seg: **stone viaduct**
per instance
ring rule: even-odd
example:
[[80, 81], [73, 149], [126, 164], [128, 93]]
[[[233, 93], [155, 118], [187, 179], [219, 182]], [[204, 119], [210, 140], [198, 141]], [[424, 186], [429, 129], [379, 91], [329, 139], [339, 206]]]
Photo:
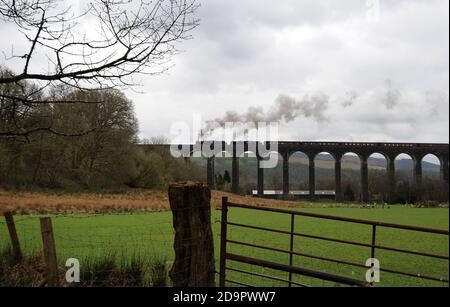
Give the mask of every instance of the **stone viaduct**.
[[[389, 189], [389, 200], [395, 200], [396, 179], [395, 160], [400, 154], [407, 154], [412, 158], [414, 165], [414, 182], [419, 189], [422, 183], [422, 161], [425, 156], [433, 154], [440, 160], [441, 172], [441, 179], [447, 188], [449, 183], [449, 144], [405, 143], [323, 142], [277, 142], [277, 153], [282, 157], [283, 169], [283, 194], [289, 195], [289, 159], [294, 153], [299, 152], [306, 154], [309, 159], [309, 194], [312, 201], [315, 197], [315, 157], [321, 153], [329, 153], [335, 160], [335, 183], [336, 201], [343, 201], [343, 193], [341, 175], [342, 171], [341, 166], [343, 156], [348, 153], [356, 154], [359, 158], [361, 163], [361, 179], [362, 199], [365, 203], [369, 202], [369, 179], [368, 158], [374, 154], [382, 154], [387, 160], [387, 178]], [[227, 156], [232, 158], [232, 193], [239, 193], [239, 159], [244, 155], [237, 153], [237, 148], [242, 148], [244, 153], [253, 152], [253, 148], [258, 148], [257, 143], [269, 150], [268, 143], [242, 142], [236, 142], [229, 144], [222, 142], [207, 142], [193, 145], [179, 145], [178, 149], [189, 147], [189, 154], [183, 153], [186, 160], [206, 146], [214, 153], [207, 158], [207, 181], [210, 186], [214, 187], [214, 161], [220, 153], [226, 152]], [[260, 196], [264, 196], [264, 168], [259, 167], [263, 158], [257, 152], [255, 154], [258, 162], [257, 173], [257, 189]], [[213, 148], [218, 144], [222, 144], [220, 149]], [[153, 145], [157, 146], [169, 146], [167, 145]]]

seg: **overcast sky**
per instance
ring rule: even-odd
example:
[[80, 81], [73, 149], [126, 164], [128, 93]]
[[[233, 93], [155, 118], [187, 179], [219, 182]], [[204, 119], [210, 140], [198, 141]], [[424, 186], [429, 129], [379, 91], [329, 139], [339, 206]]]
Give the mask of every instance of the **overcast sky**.
[[221, 117], [228, 111], [244, 112], [250, 107], [261, 107], [268, 112], [279, 95], [286, 95], [300, 100], [307, 96], [322, 94], [328, 97], [321, 110], [323, 119], [301, 116], [290, 122], [280, 124], [280, 136], [284, 140], [392, 141], [421, 142], [449, 142], [449, 0], [380, 0], [378, 11], [376, 1], [354, 0], [337, 1], [333, 0], [241, 0], [237, 1], [204, 0], [198, 12], [202, 24], [193, 32], [193, 40], [181, 44], [183, 52], [173, 59], [174, 67], [164, 75], [143, 80], [142, 94], [130, 91], [126, 94], [135, 101], [142, 137], [169, 135], [171, 125], [176, 121], [192, 122], [192, 114], [199, 114], [205, 120]]
[[[236, 0], [203, 0], [198, 11], [200, 25], [192, 34], [194, 38], [179, 45], [182, 50], [171, 62], [174, 66], [164, 75], [147, 77], [142, 80], [142, 87], [126, 91], [127, 96], [133, 100], [139, 121], [141, 137], [170, 136], [170, 127], [179, 120], [191, 124], [194, 115], [200, 115], [204, 121], [223, 117], [229, 111], [245, 114], [250, 107], [261, 114], [270, 114], [278, 97], [283, 94], [284, 101], [296, 101], [302, 104], [300, 115], [289, 122], [282, 121], [279, 130], [281, 140], [287, 141], [302, 140], [436, 142], [449, 142], [449, 0], [443, 0]], [[10, 38], [0, 40], [1, 50], [10, 50], [11, 44], [20, 45], [19, 35], [11, 30], [15, 26], [2, 24], [0, 38]], [[43, 55], [41, 63], [46, 66], [46, 59]]]

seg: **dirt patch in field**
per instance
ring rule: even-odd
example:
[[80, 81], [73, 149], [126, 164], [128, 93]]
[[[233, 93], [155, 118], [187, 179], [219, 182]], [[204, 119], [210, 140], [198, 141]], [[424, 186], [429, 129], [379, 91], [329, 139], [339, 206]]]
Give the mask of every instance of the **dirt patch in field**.
[[[15, 193], [4, 191], [0, 191], [0, 213], [10, 211], [16, 214], [37, 214], [60, 213], [96, 213], [119, 212], [135, 212], [158, 211], [165, 211], [170, 209], [167, 193], [160, 191], [131, 192], [122, 194], [65, 194], [61, 195], [38, 193], [29, 193], [25, 192]], [[212, 191], [212, 206], [220, 209], [223, 196], [227, 196], [231, 202], [243, 203], [260, 206], [271, 206], [288, 207], [311, 206], [306, 202], [302, 203], [290, 201], [281, 201], [239, 196], [234, 195], [217, 191]]]

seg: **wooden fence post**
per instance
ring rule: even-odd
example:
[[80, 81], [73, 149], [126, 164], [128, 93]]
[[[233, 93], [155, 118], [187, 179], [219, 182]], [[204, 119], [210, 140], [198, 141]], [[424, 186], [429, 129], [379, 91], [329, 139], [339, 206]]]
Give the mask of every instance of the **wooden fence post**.
[[221, 236], [220, 259], [220, 273], [219, 286], [221, 287], [225, 287], [226, 281], [226, 257], [227, 235], [227, 225], [228, 217], [227, 219], [228, 211], [228, 198], [223, 196], [222, 200], [221, 221], [221, 231], [220, 236]]
[[46, 273], [47, 285], [51, 287], [58, 287], [59, 285], [57, 257], [56, 256], [56, 250], [52, 224], [51, 218], [45, 217], [40, 219], [41, 231], [43, 243], [44, 260], [46, 265]]
[[15, 224], [13, 216], [11, 212], [5, 212], [4, 215], [7, 225], [8, 230], [10, 237], [12, 248], [13, 256], [16, 261], [20, 262], [22, 258], [22, 254], [19, 241]]
[[170, 273], [171, 279], [175, 287], [215, 287], [215, 263], [213, 238], [211, 226], [211, 192], [206, 184], [188, 182], [184, 183], [173, 184], [169, 186], [169, 197], [170, 205], [173, 215], [173, 224], [175, 231], [174, 247], [175, 253], [175, 260]]

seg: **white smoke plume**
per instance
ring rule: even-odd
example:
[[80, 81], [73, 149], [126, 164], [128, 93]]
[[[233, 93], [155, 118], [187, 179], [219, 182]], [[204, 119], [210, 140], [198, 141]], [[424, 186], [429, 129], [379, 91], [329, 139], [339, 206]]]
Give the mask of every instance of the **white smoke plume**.
[[263, 108], [252, 106], [245, 112], [241, 114], [235, 111], [229, 111], [222, 117], [207, 121], [205, 126], [201, 132], [201, 136], [206, 136], [212, 134], [213, 131], [219, 128], [224, 128], [226, 123], [233, 123], [240, 124], [244, 127], [251, 124], [266, 123], [282, 122], [289, 123], [300, 117], [312, 118], [317, 122], [323, 122], [328, 120], [325, 114], [328, 108], [330, 99], [328, 95], [321, 93], [312, 95], [306, 95], [299, 99], [286, 95], [279, 95], [272, 106], [271, 106], [266, 113]]

